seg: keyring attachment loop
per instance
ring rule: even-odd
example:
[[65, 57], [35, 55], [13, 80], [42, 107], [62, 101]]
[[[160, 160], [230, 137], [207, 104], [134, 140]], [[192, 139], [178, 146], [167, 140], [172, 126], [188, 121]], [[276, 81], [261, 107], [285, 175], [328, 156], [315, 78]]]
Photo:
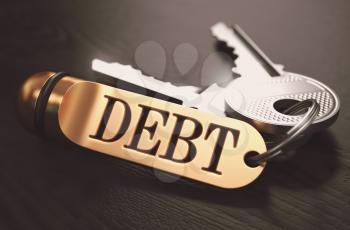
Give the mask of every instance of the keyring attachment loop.
[[260, 165], [273, 158], [284, 153], [284, 149], [291, 143], [297, 139], [303, 132], [305, 132], [315, 119], [318, 114], [320, 109], [319, 105], [315, 99], [308, 99], [295, 104], [283, 112], [290, 115], [296, 115], [301, 112], [307, 110], [305, 116], [293, 127], [292, 127], [280, 141], [280, 142], [270, 149], [264, 153], [257, 155], [252, 156], [246, 159], [248, 164], [254, 166]]

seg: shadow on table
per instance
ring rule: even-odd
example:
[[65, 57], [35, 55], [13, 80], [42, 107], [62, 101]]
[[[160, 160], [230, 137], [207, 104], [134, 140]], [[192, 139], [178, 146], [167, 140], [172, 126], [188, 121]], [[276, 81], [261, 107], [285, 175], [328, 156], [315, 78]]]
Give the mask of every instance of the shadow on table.
[[[46, 175], [47, 183], [53, 180], [65, 180], [63, 186], [70, 190], [77, 191], [77, 197], [80, 192], [79, 199], [84, 196], [88, 189], [88, 196], [95, 197], [101, 197], [103, 193], [112, 188], [117, 189], [124, 188], [141, 190], [173, 196], [197, 200], [229, 206], [250, 208], [258, 207], [263, 208], [269, 206], [269, 190], [275, 187], [281, 187], [293, 190], [304, 189], [315, 189], [323, 185], [330, 179], [337, 169], [338, 164], [337, 157], [336, 143], [332, 136], [329, 132], [322, 132], [314, 135], [304, 147], [300, 148], [296, 155], [292, 159], [282, 162], [273, 162], [269, 163], [262, 175], [253, 183], [243, 188], [239, 189], [227, 190], [214, 187], [198, 182], [181, 178], [172, 183], [164, 183], [157, 178], [159, 174], [148, 168], [104, 155], [94, 153], [85, 149], [74, 150], [73, 154], [66, 154], [59, 156], [63, 149], [56, 149], [56, 156], [47, 158], [49, 165], [54, 165], [61, 171], [60, 175]], [[170, 181], [174, 179], [171, 175], [162, 172], [162, 181], [166, 180]], [[53, 144], [45, 147], [52, 148]], [[64, 166], [64, 170], [58, 168]], [[46, 185], [50, 189], [50, 185]]]
[[269, 190], [275, 187], [284, 187], [292, 190], [305, 189], [315, 189], [321, 186], [331, 179], [338, 167], [337, 150], [337, 145], [330, 132], [321, 132], [313, 136], [306, 145], [299, 149], [294, 157], [288, 160], [280, 162], [273, 162], [269, 163], [262, 175], [253, 183], [243, 188], [231, 190], [220, 189], [203, 184], [199, 182], [195, 182], [182, 179], [178, 182], [171, 184], [152, 182], [153, 186], [146, 185], [142, 183], [141, 186], [154, 191], [173, 194], [177, 196], [201, 200], [208, 202], [218, 203], [224, 205], [243, 207], [263, 207], [269, 204]]

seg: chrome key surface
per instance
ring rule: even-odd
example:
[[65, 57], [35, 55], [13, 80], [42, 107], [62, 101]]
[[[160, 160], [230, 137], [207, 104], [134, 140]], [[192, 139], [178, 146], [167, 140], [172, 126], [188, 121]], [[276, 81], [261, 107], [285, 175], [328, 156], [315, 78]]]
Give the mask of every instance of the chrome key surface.
[[129, 65], [123, 65], [117, 62], [111, 63], [105, 62], [95, 58], [92, 62], [92, 68], [93, 70], [107, 75], [147, 89], [175, 98], [183, 102], [183, 105], [190, 107], [196, 106], [200, 100], [200, 95], [195, 91], [200, 90], [196, 87], [192, 86], [176, 86], [168, 82], [164, 82], [153, 77], [149, 76], [143, 75], [141, 71], [136, 69]]
[[218, 23], [211, 28], [212, 34], [220, 41], [224, 42], [230, 47], [234, 49], [234, 53], [239, 56], [235, 62], [237, 66], [232, 70], [240, 75], [240, 77], [232, 81], [224, 88], [225, 94], [224, 101], [214, 100], [212, 106], [225, 104], [225, 111], [228, 116], [238, 117], [247, 121], [263, 132], [274, 134], [284, 132], [297, 123], [302, 117], [301, 115], [293, 116], [283, 113], [284, 109], [296, 102], [308, 99], [315, 99], [320, 104], [321, 110], [310, 128], [316, 130], [324, 128], [332, 124], [336, 119], [339, 111], [340, 105], [339, 99], [335, 92], [326, 85], [319, 81], [303, 75], [284, 71], [282, 66], [274, 64], [258, 47], [239, 26], [229, 27], [222, 23]]

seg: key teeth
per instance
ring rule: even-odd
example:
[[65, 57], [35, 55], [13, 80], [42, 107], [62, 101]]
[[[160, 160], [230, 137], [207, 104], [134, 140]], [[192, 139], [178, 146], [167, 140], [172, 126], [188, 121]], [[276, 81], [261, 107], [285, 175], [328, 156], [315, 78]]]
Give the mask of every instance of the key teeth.
[[211, 32], [214, 37], [218, 40], [226, 43], [227, 46], [233, 48], [233, 49], [235, 48], [233, 44], [230, 44], [230, 41], [223, 36], [222, 33], [218, 32], [221, 30], [231, 31], [231, 30], [226, 24], [222, 22], [219, 22], [217, 23], [211, 27]]
[[[152, 79], [159, 80], [155, 77], [147, 74], [145, 74], [139, 69], [134, 68], [132, 65], [126, 65], [120, 64], [117, 62], [113, 62], [115, 63], [110, 63], [113, 64], [122, 65], [126, 67], [128, 70], [129, 71], [135, 72], [137, 75], [142, 76], [147, 76], [147, 77]], [[170, 83], [168, 84], [173, 85], [172, 83], [168, 82], [163, 82], [166, 83]]]
[[143, 75], [141, 71], [142, 70], [137, 69], [130, 65], [124, 65], [128, 70], [129, 71], [133, 71], [139, 75]]
[[[232, 53], [237, 57], [234, 62], [236, 66], [237, 67], [232, 68], [232, 72], [237, 75], [241, 76], [244, 71], [240, 71], [240, 62], [241, 62], [239, 53], [237, 53], [237, 47], [235, 47], [235, 44], [230, 43], [232, 42], [225, 34], [233, 32], [233, 30], [224, 23], [223, 22], [219, 22], [214, 25], [210, 29], [212, 34], [217, 40], [225, 43], [227, 47], [229, 47], [233, 49]], [[285, 72], [284, 71], [284, 66], [279, 64], [274, 64], [275, 68], [281, 73]]]
[[230, 42], [223, 34], [224, 33], [217, 32], [220, 30], [226, 30], [232, 32], [232, 29], [228, 27], [225, 23], [221, 22], [219, 22], [214, 25], [211, 28], [212, 35], [218, 40], [225, 43], [227, 47], [229, 47], [233, 49], [232, 54], [236, 56], [237, 57], [234, 62], [236, 65], [236, 67], [232, 68], [232, 72], [240, 76], [242, 75], [239, 70], [240, 55], [237, 53], [236, 52], [236, 48], [233, 43], [232, 45]]
[[[135, 73], [136, 74], [141, 77], [142, 76], [147, 76], [148, 78], [158, 80], [158, 79], [153, 76], [148, 75], [146, 74], [142, 74], [144, 73], [140, 70], [135, 68], [131, 65], [127, 65], [121, 64], [117, 62], [109, 62], [108, 64], [112, 65], [116, 69], [120, 67], [120, 66], [124, 68], [125, 68], [126, 71]], [[172, 86], [173, 86], [173, 84], [169, 82], [165, 82], [163, 83], [167, 83]], [[97, 60], [99, 59], [94, 59], [94, 61]]]
[[232, 70], [233, 73], [238, 75], [241, 76], [240, 72], [239, 71], [238, 67], [233, 67]]
[[[92, 69], [95, 71], [112, 76], [118, 79], [118, 78], [127, 82], [138, 85], [145, 88], [145, 85], [140, 85], [140, 83], [144, 84], [148, 79], [155, 82], [154, 83], [162, 86], [149, 87], [150, 85], [147, 86], [148, 89], [185, 101], [191, 106], [195, 105], [196, 101], [199, 100], [199, 94], [195, 92], [189, 91], [182, 92], [181, 95], [178, 91], [178, 87], [170, 82], [164, 82], [152, 76], [147, 75], [147, 76], [143, 74], [141, 70], [137, 69], [130, 65], [124, 65], [117, 62], [105, 62], [96, 58], [92, 62]], [[125, 77], [128, 74], [133, 75], [129, 78], [131, 79], [139, 77], [141, 82], [136, 83], [131, 81]], [[123, 76], [116, 76], [115, 72], [118, 72], [118, 69]], [[148, 78], [146, 81], [144, 77]]]
[[224, 34], [217, 31], [222, 30], [226, 30], [231, 31], [231, 30], [226, 24], [222, 22], [219, 22], [217, 23], [211, 27], [211, 32], [212, 34], [217, 40], [225, 43], [227, 47], [229, 47], [233, 49], [232, 54], [238, 57], [236, 59], [235, 61], [236, 67], [232, 68], [232, 72], [236, 74], [241, 75], [239, 72], [238, 68], [239, 68], [237, 63], [239, 62], [239, 54], [235, 52], [236, 50], [233, 44], [230, 44], [230, 41], [221, 34]]

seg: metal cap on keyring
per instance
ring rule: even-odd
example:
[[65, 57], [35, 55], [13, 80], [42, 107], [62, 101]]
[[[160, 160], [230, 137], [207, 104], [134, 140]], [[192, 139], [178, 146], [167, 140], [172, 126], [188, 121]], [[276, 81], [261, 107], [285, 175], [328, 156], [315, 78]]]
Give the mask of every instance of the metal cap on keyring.
[[[20, 119], [25, 127], [39, 134], [43, 134], [56, 137], [56, 135], [61, 133], [59, 127], [57, 114], [59, 107], [64, 95], [71, 86], [77, 83], [85, 80], [74, 77], [62, 72], [57, 73], [48, 71], [35, 74], [28, 78], [22, 85], [19, 91], [18, 104], [18, 108]], [[116, 78], [112, 78], [105, 76], [98, 76], [98, 78], [93, 80], [106, 85], [127, 90], [135, 93], [152, 97], [166, 101], [181, 104], [181, 102], [177, 99], [142, 87]]]
[[22, 85], [19, 91], [18, 102], [18, 111], [21, 122], [23, 123], [25, 127], [39, 134], [50, 134], [57, 136], [59, 129], [57, 122], [57, 112], [60, 102], [68, 88], [81, 80], [67, 75], [64, 73], [57, 73], [48, 71], [35, 74], [28, 78]]

